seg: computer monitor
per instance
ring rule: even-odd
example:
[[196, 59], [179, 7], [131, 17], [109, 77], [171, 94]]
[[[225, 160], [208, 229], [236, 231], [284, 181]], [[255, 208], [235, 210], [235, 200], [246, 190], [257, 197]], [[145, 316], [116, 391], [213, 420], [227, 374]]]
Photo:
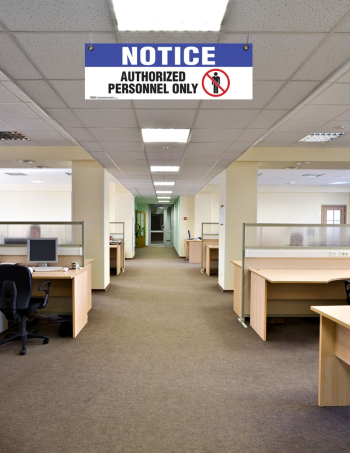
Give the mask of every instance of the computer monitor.
[[188, 232], [189, 240], [192, 239], [191, 232], [189, 229]]
[[58, 262], [58, 238], [36, 238], [34, 239], [27, 239], [27, 255], [29, 263], [37, 263], [41, 264], [54, 263]]

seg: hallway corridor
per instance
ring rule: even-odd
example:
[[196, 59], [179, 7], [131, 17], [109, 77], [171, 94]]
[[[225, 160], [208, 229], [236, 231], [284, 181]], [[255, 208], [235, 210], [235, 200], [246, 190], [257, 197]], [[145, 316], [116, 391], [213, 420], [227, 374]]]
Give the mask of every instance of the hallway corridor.
[[[126, 261], [126, 273], [111, 278], [111, 286], [106, 293], [93, 292], [93, 308], [89, 315], [89, 323], [75, 340], [58, 337], [58, 324], [42, 326], [40, 330], [51, 335], [50, 345], [30, 344], [26, 357], [18, 357], [16, 344], [0, 349], [1, 376], [0, 397], [0, 451], [6, 453], [101, 453], [244, 453], [345, 452], [349, 450], [350, 435], [347, 423], [350, 408], [318, 408], [317, 403], [318, 353], [318, 321], [289, 319], [285, 324], [269, 327], [269, 342], [263, 343], [252, 329], [241, 326], [232, 310], [232, 293], [222, 293], [217, 287], [217, 278], [200, 274], [199, 267], [180, 259], [173, 248], [151, 247], [137, 250], [135, 259]], [[26, 385], [22, 385], [22, 375], [27, 376]]]

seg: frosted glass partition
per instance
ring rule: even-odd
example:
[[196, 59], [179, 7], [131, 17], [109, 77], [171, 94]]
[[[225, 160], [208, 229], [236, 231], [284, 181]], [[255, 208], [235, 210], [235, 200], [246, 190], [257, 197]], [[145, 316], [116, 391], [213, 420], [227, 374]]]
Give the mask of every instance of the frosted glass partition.
[[[344, 260], [350, 258], [350, 225], [328, 224], [274, 224], [249, 223], [243, 224], [242, 253], [241, 301], [239, 310], [235, 310], [243, 321], [250, 313], [250, 269], [287, 268], [306, 268], [315, 267], [319, 268], [342, 267], [349, 267], [349, 261]], [[237, 287], [241, 285], [237, 282]]]
[[0, 256], [27, 256], [27, 238], [58, 238], [58, 249], [59, 261], [61, 256], [69, 256], [76, 257], [76, 261], [80, 261], [80, 265], [84, 265], [84, 222], [0, 222]]
[[202, 222], [202, 229], [201, 238], [202, 242], [201, 255], [201, 273], [204, 273], [206, 265], [205, 262], [205, 249], [206, 245], [219, 245], [219, 223]]

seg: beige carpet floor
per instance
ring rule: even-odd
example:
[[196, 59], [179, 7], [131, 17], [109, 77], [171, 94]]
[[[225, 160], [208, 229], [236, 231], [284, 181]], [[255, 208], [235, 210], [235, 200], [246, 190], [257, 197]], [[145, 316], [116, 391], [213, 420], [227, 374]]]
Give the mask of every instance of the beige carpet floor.
[[49, 346], [32, 339], [25, 357], [18, 356], [19, 343], [0, 346], [0, 453], [78, 453], [82, 452], [159, 453], [293, 453], [350, 452], [350, 408], [321, 408], [317, 407], [318, 369], [318, 321], [314, 319], [287, 319], [286, 324], [268, 326], [269, 341], [264, 343], [251, 328], [243, 329], [232, 310], [232, 293], [222, 293], [217, 287], [217, 278], [200, 274], [198, 265], [191, 265], [178, 257], [173, 248], [154, 247], [137, 250], [135, 259], [126, 261], [126, 273], [111, 278], [111, 288], [105, 293], [94, 293], [88, 324], [75, 340], [58, 336], [58, 324], [43, 325], [39, 330], [51, 336]]

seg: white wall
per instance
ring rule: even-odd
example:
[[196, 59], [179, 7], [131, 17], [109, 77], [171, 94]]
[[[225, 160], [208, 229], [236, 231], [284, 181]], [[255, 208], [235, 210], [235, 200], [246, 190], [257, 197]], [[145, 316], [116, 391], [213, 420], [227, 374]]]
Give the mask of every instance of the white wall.
[[349, 193], [337, 190], [333, 187], [322, 186], [306, 187], [292, 187], [284, 188], [277, 186], [260, 186], [258, 194], [258, 208], [257, 221], [260, 223], [307, 223], [316, 224], [321, 223], [321, 205], [346, 205], [349, 220]]
[[[179, 250], [179, 256], [184, 257], [186, 253], [185, 247], [186, 243], [186, 239], [188, 239], [188, 230], [192, 230], [191, 231], [193, 237], [194, 226], [195, 220], [195, 196], [181, 196], [180, 199], [179, 227], [179, 241], [180, 245]], [[184, 217], [187, 217], [187, 220], [184, 220]]]
[[49, 190], [40, 187], [40, 191], [34, 184], [19, 184], [17, 185], [3, 185], [0, 189], [0, 221], [71, 221], [72, 217], [72, 195], [70, 186], [62, 185], [64, 187], [51, 185]]
[[210, 222], [214, 223], [219, 221], [219, 185], [216, 186], [208, 186], [201, 191], [195, 195], [195, 224], [194, 231], [192, 231], [192, 235], [195, 237], [201, 236], [202, 230], [202, 222]]
[[119, 182], [115, 184], [115, 201], [116, 205], [115, 210], [115, 222], [124, 222], [125, 248], [125, 258], [133, 258], [135, 254], [134, 244], [135, 214], [135, 199], [134, 195], [121, 184]]

